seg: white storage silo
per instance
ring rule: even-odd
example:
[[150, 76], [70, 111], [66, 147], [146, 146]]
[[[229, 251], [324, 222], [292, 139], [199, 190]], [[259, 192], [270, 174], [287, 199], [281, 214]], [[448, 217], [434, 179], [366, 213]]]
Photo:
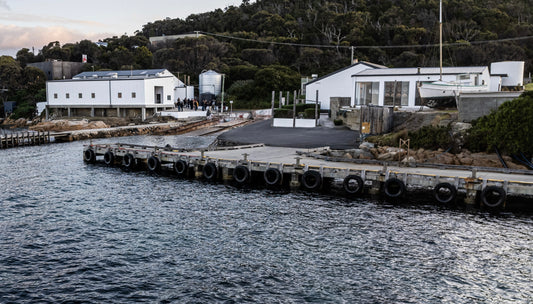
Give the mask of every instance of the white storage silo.
[[208, 70], [208, 71], [201, 73], [199, 77], [199, 91], [200, 95], [207, 94], [212, 94], [216, 96], [221, 95], [222, 83], [222, 74], [216, 72], [212, 70]]

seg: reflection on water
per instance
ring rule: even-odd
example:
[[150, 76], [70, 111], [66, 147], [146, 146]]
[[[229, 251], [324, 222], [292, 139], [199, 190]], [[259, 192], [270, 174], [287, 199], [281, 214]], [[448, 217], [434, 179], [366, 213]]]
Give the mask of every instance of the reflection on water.
[[[463, 212], [425, 204], [414, 206], [398, 206], [366, 199], [351, 200], [307, 193], [283, 193], [265, 190], [241, 190], [226, 186], [151, 175], [142, 172], [126, 173], [117, 168], [87, 165], [82, 162], [83, 145], [89, 141], [0, 150], [0, 182], [3, 186], [0, 196], [0, 303], [64, 302], [114, 303], [135, 302], [192, 303], [228, 302], [291, 303], [526, 303], [532, 302], [533, 253], [532, 220], [530, 216], [515, 214], [492, 215], [481, 212]], [[209, 145], [214, 138], [177, 136], [161, 137], [142, 136], [96, 140], [92, 143], [130, 143], [188, 148]]]

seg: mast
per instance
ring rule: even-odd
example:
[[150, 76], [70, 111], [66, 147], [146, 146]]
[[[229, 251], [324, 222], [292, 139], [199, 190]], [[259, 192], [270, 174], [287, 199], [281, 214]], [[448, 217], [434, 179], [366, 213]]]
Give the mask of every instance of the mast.
[[443, 59], [442, 50], [442, 0], [440, 0], [439, 9], [439, 43], [440, 61], [440, 79], [438, 80], [442, 81], [442, 69], [443, 71], [442, 64]]

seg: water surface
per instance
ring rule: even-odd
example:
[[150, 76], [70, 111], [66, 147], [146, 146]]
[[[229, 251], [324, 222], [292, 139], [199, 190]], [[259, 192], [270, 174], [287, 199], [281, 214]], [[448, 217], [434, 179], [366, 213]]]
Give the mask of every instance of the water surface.
[[[142, 302], [171, 303], [502, 303], [533, 303], [533, 221], [530, 215], [507, 213], [492, 215], [481, 211], [467, 212], [423, 204], [397, 206], [367, 199], [352, 200], [302, 192], [286, 193], [264, 190], [241, 190], [226, 186], [152, 175], [142, 172], [126, 173], [117, 168], [83, 164], [82, 158], [83, 142], [0, 150], [0, 303], [119, 303]], [[163, 137], [138, 137], [98, 140], [92, 142], [128, 142], [149, 145], [184, 147], [207, 146], [214, 138], [177, 136]]]

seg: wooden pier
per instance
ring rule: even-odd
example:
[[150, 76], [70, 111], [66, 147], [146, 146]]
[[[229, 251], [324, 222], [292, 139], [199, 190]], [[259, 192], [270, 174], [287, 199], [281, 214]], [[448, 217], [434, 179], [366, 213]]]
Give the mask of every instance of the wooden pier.
[[25, 146], [30, 146], [46, 144], [50, 143], [50, 132], [34, 132], [28, 131], [30, 132], [18, 132], [0, 136], [0, 149], [4, 149]]
[[229, 183], [238, 186], [254, 184], [270, 187], [302, 188], [311, 191], [321, 191], [327, 189], [332, 189], [352, 197], [364, 195], [379, 195], [391, 200], [401, 200], [413, 192], [426, 191], [439, 204], [449, 204], [462, 202], [468, 205], [478, 204], [491, 208], [505, 208], [509, 198], [520, 198], [533, 207], [533, 174], [526, 172], [518, 174], [511, 172], [494, 172], [489, 169], [455, 170], [444, 170], [433, 168], [401, 167], [328, 161], [307, 157], [294, 148], [267, 147], [261, 145], [222, 148], [212, 151], [194, 151], [175, 149], [171, 147], [152, 147], [124, 144], [92, 144], [84, 146], [83, 157], [84, 161], [89, 163], [100, 162], [110, 166], [120, 166], [126, 170], [144, 170], [154, 173], [168, 173], [184, 178], [194, 178]]

